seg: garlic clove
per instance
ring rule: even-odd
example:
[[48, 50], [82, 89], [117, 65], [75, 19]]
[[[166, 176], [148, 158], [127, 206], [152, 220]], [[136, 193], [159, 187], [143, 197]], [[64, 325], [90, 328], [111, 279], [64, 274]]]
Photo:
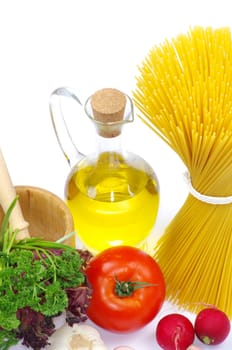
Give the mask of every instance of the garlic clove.
[[50, 350], [109, 350], [105, 345], [101, 337], [99, 332], [94, 328], [88, 325], [84, 324], [74, 324], [72, 327], [65, 324], [53, 334], [50, 338], [50, 345], [45, 349]]

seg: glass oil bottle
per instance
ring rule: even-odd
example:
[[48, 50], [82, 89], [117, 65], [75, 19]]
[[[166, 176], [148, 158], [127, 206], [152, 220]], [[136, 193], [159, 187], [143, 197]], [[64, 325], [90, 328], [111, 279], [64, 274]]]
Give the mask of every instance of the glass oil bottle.
[[86, 114], [94, 124], [96, 128], [96, 149], [94, 153], [87, 156], [83, 156], [71, 170], [65, 185], [65, 200], [73, 215], [75, 228], [79, 238], [85, 247], [93, 252], [98, 252], [112, 246], [121, 245], [137, 246], [148, 237], [155, 223], [159, 205], [159, 185], [155, 172], [147, 162], [137, 155], [124, 150], [122, 143], [122, 130], [124, 125], [133, 121], [133, 104], [129, 96], [116, 89], [107, 88], [98, 91], [87, 99], [84, 107]]

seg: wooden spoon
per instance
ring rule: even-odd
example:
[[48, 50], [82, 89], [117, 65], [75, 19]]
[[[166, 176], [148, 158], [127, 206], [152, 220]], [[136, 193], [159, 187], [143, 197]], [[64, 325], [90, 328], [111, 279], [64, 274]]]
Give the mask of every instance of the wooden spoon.
[[[0, 150], [0, 203], [5, 213], [15, 198], [16, 196], [16, 192], [10, 177], [1, 149]], [[28, 230], [29, 223], [25, 221], [18, 200], [10, 216], [9, 221], [11, 226], [13, 230], [19, 230], [17, 237], [18, 240], [23, 239], [31, 237]]]

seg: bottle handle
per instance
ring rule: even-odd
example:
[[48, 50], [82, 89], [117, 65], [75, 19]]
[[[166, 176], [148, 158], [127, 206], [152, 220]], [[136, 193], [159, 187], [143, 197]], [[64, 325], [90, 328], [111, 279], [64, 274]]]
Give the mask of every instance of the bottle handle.
[[68, 128], [62, 108], [62, 102], [61, 104], [63, 98], [70, 98], [78, 103], [79, 107], [83, 110], [83, 106], [81, 102], [75, 93], [71, 88], [65, 87], [59, 87], [51, 93], [49, 103], [49, 107], [52, 123], [58, 143], [70, 167], [76, 164], [79, 160], [85, 156], [85, 155], [80, 152], [77, 148], [72, 138]]

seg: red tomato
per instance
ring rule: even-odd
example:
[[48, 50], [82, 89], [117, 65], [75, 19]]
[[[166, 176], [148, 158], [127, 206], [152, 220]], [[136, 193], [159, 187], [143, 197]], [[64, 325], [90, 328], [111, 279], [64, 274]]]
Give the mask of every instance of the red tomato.
[[160, 309], [164, 301], [165, 295], [165, 281], [161, 269], [152, 257], [141, 250], [133, 247], [125, 246], [118, 246], [107, 249], [100, 253], [91, 260], [86, 271], [87, 277], [93, 289], [93, 294], [87, 312], [88, 317], [96, 324], [105, 329], [115, 332], [129, 332], [137, 330], [149, 323], [156, 315]]

